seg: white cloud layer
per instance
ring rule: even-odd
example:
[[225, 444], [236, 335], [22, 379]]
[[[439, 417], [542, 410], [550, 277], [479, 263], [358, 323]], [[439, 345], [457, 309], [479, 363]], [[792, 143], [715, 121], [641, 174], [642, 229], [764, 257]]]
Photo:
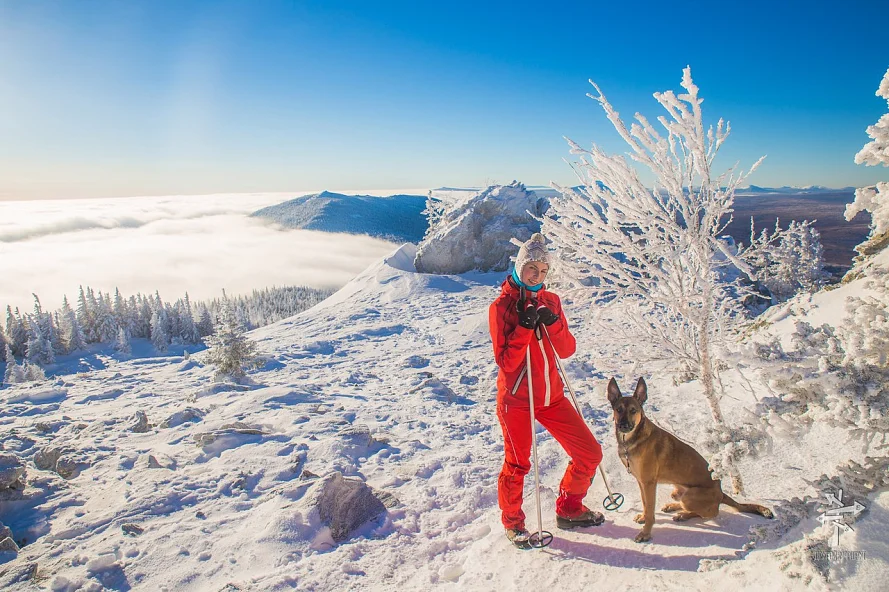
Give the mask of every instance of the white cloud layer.
[[24, 202], [0, 202], [0, 306], [10, 305], [30, 312], [33, 305], [32, 293], [38, 294], [45, 308], [56, 309], [65, 294], [73, 304], [81, 284], [105, 292], [119, 288], [124, 295], [159, 292], [164, 300], [175, 300], [187, 292], [194, 301], [220, 296], [223, 289], [231, 295], [250, 293], [253, 289], [276, 285], [341, 286], [373, 261], [393, 250], [393, 243], [367, 237], [298, 230], [284, 230], [246, 215], [261, 207], [290, 199], [299, 194], [284, 194], [254, 194]]

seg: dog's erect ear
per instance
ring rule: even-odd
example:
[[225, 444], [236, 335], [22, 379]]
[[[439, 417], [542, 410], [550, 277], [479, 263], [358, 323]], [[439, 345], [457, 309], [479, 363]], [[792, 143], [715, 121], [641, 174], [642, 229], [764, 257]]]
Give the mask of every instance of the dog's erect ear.
[[614, 378], [612, 377], [609, 382], [607, 388], [607, 394], [608, 400], [613, 406], [622, 396], [618, 386]]
[[633, 394], [633, 397], [641, 404], [645, 403], [647, 399], [647, 386], [643, 378], [641, 376], [637, 383], [637, 385]]

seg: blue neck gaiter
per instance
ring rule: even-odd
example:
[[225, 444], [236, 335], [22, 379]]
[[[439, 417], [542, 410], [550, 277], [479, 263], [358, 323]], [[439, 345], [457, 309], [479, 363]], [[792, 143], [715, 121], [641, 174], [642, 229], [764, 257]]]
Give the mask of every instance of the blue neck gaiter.
[[538, 292], [543, 286], [543, 282], [533, 286], [529, 286], [522, 282], [515, 268], [514, 267], [511, 276], [513, 280], [518, 286], [523, 287], [527, 290], [533, 292]]

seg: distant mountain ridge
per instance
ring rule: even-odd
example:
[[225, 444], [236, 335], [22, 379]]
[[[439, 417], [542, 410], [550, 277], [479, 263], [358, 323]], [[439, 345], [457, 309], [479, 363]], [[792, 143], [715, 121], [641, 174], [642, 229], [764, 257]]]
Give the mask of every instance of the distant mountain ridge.
[[784, 186], [776, 188], [763, 187], [751, 185], [746, 188], [739, 188], [737, 193], [767, 193], [790, 194], [817, 193], [833, 193], [849, 191], [854, 191], [855, 187], [832, 188], [816, 185], [804, 187], [800, 187]]
[[420, 242], [426, 230], [428, 222], [423, 214], [427, 197], [414, 195], [395, 195], [387, 197], [364, 195], [347, 195], [323, 191], [319, 193], [303, 196], [253, 212], [250, 216], [271, 220], [288, 228], [292, 228], [366, 235], [396, 242]]

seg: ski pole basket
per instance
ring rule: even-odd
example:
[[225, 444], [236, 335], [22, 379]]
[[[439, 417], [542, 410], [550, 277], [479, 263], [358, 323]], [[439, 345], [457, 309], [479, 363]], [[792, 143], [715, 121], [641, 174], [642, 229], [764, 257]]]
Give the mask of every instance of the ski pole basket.
[[553, 539], [552, 533], [545, 531], [538, 531], [531, 534], [528, 540], [531, 547], [536, 548], [544, 548], [550, 545]]
[[621, 507], [624, 502], [624, 498], [623, 494], [619, 493], [613, 494], [609, 492], [609, 494], [603, 501], [603, 505], [607, 511], [614, 511]]

